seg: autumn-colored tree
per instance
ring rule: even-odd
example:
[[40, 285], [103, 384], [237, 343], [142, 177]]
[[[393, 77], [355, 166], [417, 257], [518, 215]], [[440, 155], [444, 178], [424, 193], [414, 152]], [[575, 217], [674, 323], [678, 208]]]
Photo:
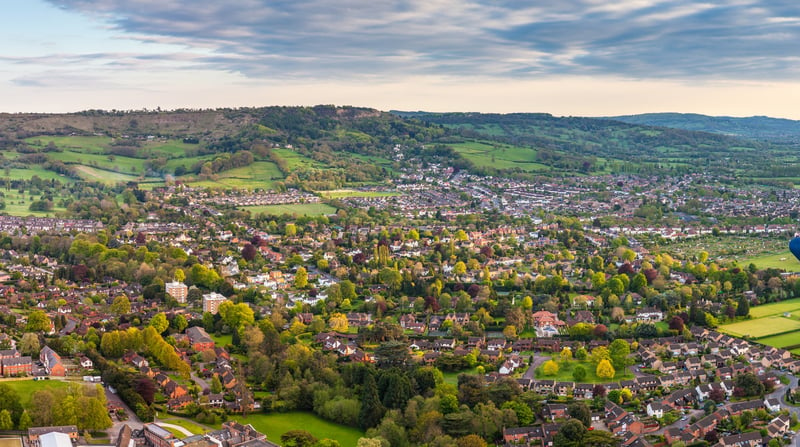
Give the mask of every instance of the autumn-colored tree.
[[543, 374], [547, 376], [554, 376], [558, 373], [559, 369], [558, 363], [551, 359], [545, 362], [542, 367]]
[[596, 370], [596, 374], [599, 378], [606, 379], [612, 379], [615, 375], [616, 372], [610, 361], [607, 359], [602, 359], [598, 364]]

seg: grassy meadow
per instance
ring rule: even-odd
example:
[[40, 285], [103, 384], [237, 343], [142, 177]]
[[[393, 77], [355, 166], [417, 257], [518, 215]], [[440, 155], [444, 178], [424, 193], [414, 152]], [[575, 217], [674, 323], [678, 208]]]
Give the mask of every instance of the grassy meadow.
[[769, 336], [775, 334], [780, 334], [791, 331], [800, 331], [800, 321], [775, 315], [765, 317], [742, 321], [724, 325], [719, 327], [719, 330], [732, 336], [760, 338]]
[[543, 171], [551, 169], [545, 165], [536, 162], [537, 156], [536, 149], [508, 145], [497, 143], [488, 144], [481, 142], [473, 141], [471, 142], [459, 143], [450, 145], [454, 150], [478, 167], [486, 167], [500, 169], [509, 169], [516, 168], [526, 171]]
[[243, 417], [234, 416], [230, 418], [244, 424], [251, 424], [259, 431], [267, 435], [268, 440], [280, 444], [280, 436], [290, 430], [306, 430], [319, 439], [326, 438], [336, 440], [343, 446], [355, 446], [364, 433], [358, 429], [333, 423], [306, 412], [287, 412], [289, 413], [253, 414]]
[[317, 216], [322, 215], [335, 214], [337, 210], [332, 206], [322, 203], [307, 203], [303, 204], [288, 204], [274, 205], [246, 206], [239, 209], [249, 211], [254, 215], [261, 213], [272, 215], [281, 215], [285, 214], [303, 216]]

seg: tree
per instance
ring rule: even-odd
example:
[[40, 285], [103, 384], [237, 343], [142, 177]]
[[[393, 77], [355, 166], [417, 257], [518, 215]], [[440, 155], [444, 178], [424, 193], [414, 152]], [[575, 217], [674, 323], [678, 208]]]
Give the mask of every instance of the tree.
[[737, 305], [736, 315], [744, 317], [749, 315], [750, 305], [749, 300], [745, 296], [741, 296], [738, 301], [738, 307]]
[[764, 392], [764, 386], [753, 373], [745, 373], [737, 376], [735, 381], [734, 394], [738, 397], [742, 397], [762, 395]]
[[455, 275], [459, 277], [463, 276], [466, 272], [467, 270], [466, 265], [463, 261], [459, 261], [454, 265], [454, 269], [453, 271]]
[[183, 314], [177, 314], [172, 320], [171, 325], [178, 333], [182, 333], [188, 326], [188, 322], [186, 318]]
[[219, 305], [218, 312], [223, 322], [234, 331], [238, 331], [242, 328], [254, 324], [255, 318], [252, 308], [246, 303], [239, 303], [235, 304], [230, 301], [225, 301]]
[[565, 347], [561, 350], [560, 355], [560, 360], [563, 366], [564, 365], [568, 365], [569, 361], [572, 360], [573, 354], [572, 356], [572, 351], [569, 347]]
[[308, 274], [305, 268], [300, 266], [295, 273], [294, 286], [299, 289], [305, 288], [308, 284]]
[[186, 275], [183, 269], [179, 268], [175, 270], [174, 275], [174, 280], [177, 282], [181, 283], [185, 280], [186, 276]]
[[684, 321], [680, 316], [676, 315], [674, 316], [673, 316], [669, 323], [669, 329], [677, 332], [678, 333], [682, 333], [684, 328]]
[[588, 431], [583, 437], [582, 442], [584, 446], [593, 447], [614, 447], [619, 445], [620, 440], [614, 436], [611, 432], [602, 430], [596, 430], [592, 431]]
[[577, 447], [582, 445], [582, 441], [587, 431], [582, 422], [576, 419], [570, 419], [561, 425], [554, 439], [554, 445], [561, 447]]
[[84, 396], [78, 399], [79, 411], [76, 410], [77, 421], [77, 425], [80, 430], [84, 430], [95, 431], [107, 429], [113, 425], [107, 410], [103, 402], [98, 399], [93, 397]]
[[601, 346], [597, 346], [592, 350], [591, 355], [591, 361], [595, 364], [599, 364], [603, 360], [610, 360], [610, 354], [608, 348]]
[[290, 430], [281, 435], [281, 442], [284, 447], [313, 447], [318, 440], [310, 432], [303, 430]]
[[349, 323], [345, 314], [341, 313], [334, 313], [329, 317], [328, 324], [332, 330], [342, 333], [347, 333], [349, 330]]
[[615, 370], [610, 361], [606, 359], [602, 359], [599, 363], [596, 369], [596, 374], [599, 378], [608, 379], [612, 379], [615, 375]]
[[28, 410], [24, 411], [23, 411], [18, 424], [18, 429], [23, 431], [33, 426], [33, 422], [31, 417], [27, 411]]
[[573, 418], [582, 422], [585, 427], [591, 426], [591, 411], [588, 407], [584, 402], [579, 401], [569, 404], [567, 411], [568, 415]]
[[577, 382], [581, 382], [586, 378], [587, 372], [585, 368], [581, 365], [577, 365], [579, 366], [576, 366], [573, 372], [573, 379]]
[[559, 370], [559, 366], [558, 363], [551, 359], [545, 362], [542, 367], [543, 374], [547, 376], [556, 376]]
[[218, 375], [215, 374], [212, 378], [211, 380], [210, 389], [211, 393], [218, 394], [222, 392], [223, 388], [223, 387]]
[[254, 245], [250, 243], [246, 243], [242, 249], [241, 254], [242, 257], [245, 261], [250, 262], [254, 259], [257, 253], [257, 249]]
[[19, 344], [19, 351], [23, 354], [34, 356], [38, 355], [40, 348], [40, 343], [38, 334], [28, 332], [28, 333], [23, 334], [22, 338]]
[[297, 233], [297, 228], [295, 224], [291, 223], [287, 223], [285, 226], [284, 231], [285, 236], [290, 237], [294, 237]]
[[456, 439], [456, 447], [487, 447], [487, 444], [485, 440], [479, 436], [475, 434], [472, 434]]
[[124, 315], [130, 313], [131, 309], [131, 305], [130, 301], [128, 297], [124, 295], [118, 295], [114, 300], [111, 305], [109, 309], [113, 314], [120, 315]]
[[609, 346], [609, 354], [613, 367], [617, 370], [624, 370], [628, 363], [628, 357], [630, 354], [630, 346], [628, 342], [622, 339], [615, 339]]
[[149, 325], [155, 329], [158, 334], [162, 334], [169, 327], [169, 323], [166, 316], [165, 312], [160, 312], [151, 318]]
[[361, 406], [359, 416], [359, 425], [363, 430], [376, 426], [380, 421], [383, 416], [384, 410], [379, 398], [377, 386], [375, 379], [372, 374], [368, 372], [365, 375], [361, 391]]
[[27, 332], [49, 332], [51, 329], [51, 320], [44, 311], [38, 309], [33, 311], [28, 315], [28, 319], [25, 330]]
[[14, 428], [14, 424], [12, 420], [10, 411], [4, 408], [0, 413], [0, 430], [11, 430]]
[[504, 335], [506, 339], [512, 340], [517, 338], [517, 330], [516, 326], [512, 325], [507, 325], [503, 330], [503, 335]]

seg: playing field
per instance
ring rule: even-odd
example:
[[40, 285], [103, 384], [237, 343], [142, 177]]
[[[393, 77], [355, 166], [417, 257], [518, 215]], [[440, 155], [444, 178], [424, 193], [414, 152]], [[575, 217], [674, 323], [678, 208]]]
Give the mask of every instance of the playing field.
[[719, 330], [730, 335], [740, 337], [751, 337], [755, 338], [766, 337], [773, 334], [781, 334], [791, 331], [800, 331], [800, 322], [792, 319], [779, 316], [770, 316], [766, 317], [753, 319], [720, 326]]
[[336, 213], [336, 208], [323, 203], [307, 203], [303, 204], [266, 205], [262, 206], [246, 206], [241, 209], [250, 211], [253, 215], [261, 213], [272, 215], [281, 215], [285, 214], [301, 216], [311, 216]]

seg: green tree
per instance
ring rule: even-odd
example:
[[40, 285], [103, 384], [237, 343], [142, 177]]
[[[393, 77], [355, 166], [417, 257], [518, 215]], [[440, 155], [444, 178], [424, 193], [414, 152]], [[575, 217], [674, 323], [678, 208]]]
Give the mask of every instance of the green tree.
[[308, 284], [308, 274], [305, 268], [300, 266], [295, 273], [294, 284], [295, 287], [300, 289], [305, 288]]
[[131, 305], [130, 301], [128, 297], [124, 295], [118, 295], [114, 300], [111, 305], [109, 310], [114, 314], [119, 315], [124, 315], [130, 313], [131, 309]]
[[585, 368], [581, 365], [577, 365], [579, 366], [576, 366], [573, 372], [573, 379], [577, 382], [581, 382], [586, 378], [587, 372]]
[[587, 430], [583, 423], [576, 419], [570, 419], [561, 425], [554, 439], [554, 445], [560, 447], [575, 447], [582, 446], [582, 441], [587, 431]]
[[361, 428], [365, 430], [378, 425], [384, 413], [384, 409], [379, 398], [377, 386], [375, 379], [371, 373], [366, 373], [364, 379], [361, 391], [361, 407], [359, 415], [359, 424]]
[[165, 313], [161, 312], [153, 316], [149, 322], [149, 326], [154, 328], [158, 334], [162, 334], [169, 327], [169, 323]]
[[222, 392], [223, 388], [223, 387], [218, 375], [215, 374], [211, 379], [210, 388], [211, 393], [218, 394]]
[[234, 331], [237, 331], [242, 328], [254, 324], [255, 318], [252, 308], [246, 303], [239, 303], [235, 304], [230, 301], [225, 301], [219, 305], [218, 312], [223, 322]]
[[19, 351], [23, 354], [34, 356], [38, 355], [40, 349], [40, 345], [39, 336], [34, 333], [29, 332], [22, 335], [19, 345]]
[[11, 430], [14, 428], [14, 424], [12, 420], [10, 411], [4, 408], [0, 413], [0, 430]]
[[284, 232], [285, 236], [290, 237], [295, 237], [297, 233], [297, 229], [296, 225], [292, 223], [289, 223], [285, 225]]
[[591, 426], [591, 411], [587, 405], [583, 402], [578, 402], [574, 402], [570, 404], [567, 409], [567, 413], [574, 419], [581, 421], [585, 427]]
[[177, 314], [172, 321], [172, 326], [178, 333], [182, 333], [188, 326], [188, 322], [186, 318], [183, 314]]
[[318, 440], [310, 432], [303, 430], [290, 430], [281, 435], [281, 442], [284, 447], [314, 447]]
[[630, 346], [628, 342], [622, 339], [618, 338], [609, 345], [609, 354], [612, 365], [616, 370], [624, 370], [628, 364], [628, 357], [630, 354]]
[[750, 309], [750, 304], [748, 299], [744, 296], [739, 298], [737, 307], [736, 311], [736, 315], [744, 317], [749, 315]]
[[4, 410], [8, 410], [13, 420], [18, 420], [23, 411], [19, 395], [15, 390], [8, 385], [0, 382], [0, 411]]
[[28, 320], [25, 328], [26, 332], [49, 332], [51, 329], [51, 320], [44, 311], [38, 309], [31, 312], [28, 316]]
[[33, 423], [32, 419], [27, 410], [25, 410], [22, 414], [19, 421], [18, 426], [18, 430], [26, 430], [31, 427], [34, 426]]

